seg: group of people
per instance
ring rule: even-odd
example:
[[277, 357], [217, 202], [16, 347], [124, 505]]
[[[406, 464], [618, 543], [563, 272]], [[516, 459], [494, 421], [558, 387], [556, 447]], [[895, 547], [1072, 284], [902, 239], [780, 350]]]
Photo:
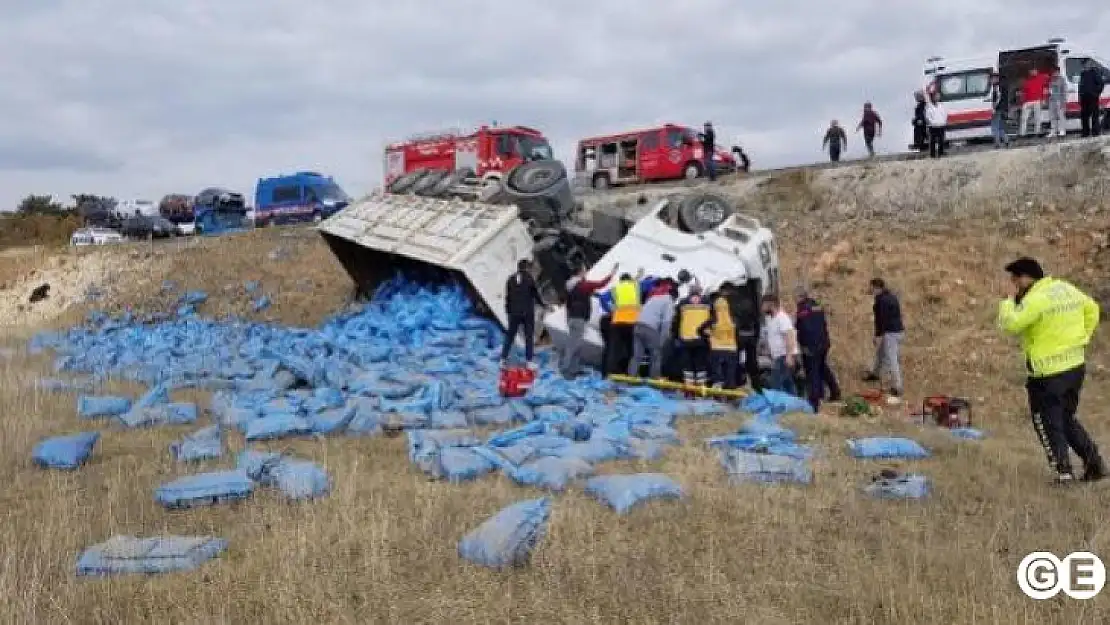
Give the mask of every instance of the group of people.
[[[861, 118], [855, 130], [863, 133], [865, 147], [870, 158], [875, 156], [874, 140], [882, 135], [883, 123], [881, 118], [875, 110], [870, 102], [865, 102]], [[832, 162], [839, 162], [843, 151], [847, 149], [847, 134], [837, 120], [833, 119], [830, 124], [823, 138], [822, 149], [828, 151], [829, 157]]]

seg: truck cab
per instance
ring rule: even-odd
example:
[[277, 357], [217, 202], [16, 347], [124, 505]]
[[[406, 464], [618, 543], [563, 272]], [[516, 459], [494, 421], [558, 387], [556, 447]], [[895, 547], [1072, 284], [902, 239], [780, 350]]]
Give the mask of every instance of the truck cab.
[[[667, 180], [692, 179], [705, 175], [703, 150], [699, 133], [691, 128], [673, 124], [665, 124], [658, 127], [618, 134], [588, 138], [580, 141], [576, 152], [575, 173], [578, 180], [596, 189], [603, 189], [613, 186]], [[726, 173], [736, 171], [736, 161], [728, 151], [717, 149], [713, 157], [718, 172]]]
[[350, 198], [335, 182], [333, 178], [314, 172], [305, 172], [260, 179], [257, 184], [255, 198], [255, 223], [260, 226], [278, 225], [310, 221], [317, 223], [329, 217], [348, 205]]

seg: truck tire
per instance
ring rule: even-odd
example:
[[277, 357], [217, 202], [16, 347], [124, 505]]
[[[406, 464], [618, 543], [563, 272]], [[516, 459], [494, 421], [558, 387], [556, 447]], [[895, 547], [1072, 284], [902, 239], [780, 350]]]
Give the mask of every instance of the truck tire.
[[553, 160], [543, 160], [524, 163], [512, 169], [508, 174], [505, 180], [505, 185], [510, 191], [525, 195], [540, 194], [550, 190], [562, 181], [567, 180], [567, 172], [565, 167], [561, 162]]
[[680, 227], [686, 231], [696, 234], [708, 231], [717, 227], [733, 214], [734, 210], [732, 202], [725, 196], [716, 193], [702, 192], [695, 192], [687, 195], [681, 199], [678, 208]]
[[575, 207], [575, 201], [566, 168], [561, 162], [554, 160], [543, 160], [523, 163], [509, 171], [504, 181], [504, 189], [513, 202], [517, 205], [521, 219], [546, 226], [554, 225], [572, 213]]
[[702, 176], [703, 166], [695, 161], [691, 161], [685, 165], [683, 172], [684, 179], [689, 180], [693, 180]]
[[470, 175], [470, 170], [464, 169], [449, 173], [440, 178], [430, 189], [425, 192], [425, 195], [431, 197], [447, 197], [452, 188], [462, 183]]
[[429, 170], [424, 169], [420, 169], [408, 173], [401, 176], [392, 182], [389, 186], [388, 191], [394, 194], [404, 194], [410, 191], [423, 177], [429, 173]]
[[449, 172], [445, 170], [431, 170], [426, 175], [421, 178], [411, 187], [410, 192], [416, 195], [423, 196], [429, 196], [433, 195], [431, 192], [439, 182], [449, 175]]

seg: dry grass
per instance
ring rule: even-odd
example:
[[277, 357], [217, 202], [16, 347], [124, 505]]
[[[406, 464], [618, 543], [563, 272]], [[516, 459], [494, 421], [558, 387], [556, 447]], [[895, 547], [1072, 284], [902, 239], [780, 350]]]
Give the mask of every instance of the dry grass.
[[[1000, 266], [1020, 252], [1040, 256], [1054, 272], [1088, 285], [1097, 277], [1082, 274], [1092, 237], [1066, 229], [1055, 217], [1018, 240], [985, 235], [971, 224], [911, 235], [872, 228], [852, 234], [854, 256], [841, 260], [819, 289], [832, 312], [835, 366], [850, 389], [871, 355], [867, 278], [882, 274], [901, 293], [908, 327], [905, 351], [908, 397], [944, 392], [973, 398], [977, 423], [991, 435], [984, 443], [963, 443], [905, 422], [903, 407], [871, 422], [833, 416], [792, 417], [789, 422], [824, 451], [811, 488], [730, 486], [699, 438], [736, 429], [741, 417], [682, 423], [685, 445], [657, 463], [616, 465], [606, 470], [654, 469], [676, 477], [690, 493], [686, 502], [654, 504], [621, 518], [575, 491], [558, 497], [548, 534], [528, 568], [499, 575], [465, 565], [454, 554], [457, 538], [505, 504], [538, 494], [497, 476], [459, 487], [428, 481], [406, 462], [403, 439], [296, 441], [294, 450], [327, 464], [336, 479], [332, 496], [307, 505], [289, 505], [264, 492], [237, 506], [169, 514], [154, 503], [152, 489], [183, 470], [171, 461], [165, 446], [188, 428], [109, 432], [89, 465], [72, 475], [34, 470], [28, 450], [42, 436], [79, 429], [72, 397], [40, 394], [29, 385], [50, 367], [45, 360], [20, 358], [0, 366], [0, 403], [7, 409], [0, 444], [5, 530], [0, 537], [0, 612], [4, 622], [361, 623], [938, 623], [1106, 623], [1110, 617], [1110, 593], [1089, 602], [1028, 600], [1017, 590], [1013, 571], [1023, 555], [1033, 550], [1105, 552], [1108, 487], [1053, 490], [1024, 409], [1020, 364], [1015, 346], [998, 338], [991, 326], [995, 300], [1006, 292]], [[213, 314], [238, 310], [240, 295], [222, 286], [258, 278], [278, 300], [272, 315], [286, 322], [313, 323], [342, 303], [350, 287], [321, 243], [258, 233], [184, 247], [172, 256], [186, 286], [209, 290]], [[191, 574], [84, 581], [71, 573], [78, 550], [113, 534], [161, 533], [213, 533], [231, 539], [231, 553]], [[876, 502], [861, 496], [859, 486], [881, 467], [910, 464], [857, 462], [843, 456], [844, 437], [888, 432], [908, 433], [935, 449], [935, 458], [916, 464], [934, 480], [935, 496], [922, 503]], [[1081, 414], [1098, 440], [1110, 444], [1105, 340], [1097, 341]], [[779, 231], [788, 285], [817, 259], [810, 227], [800, 221]], [[291, 247], [291, 259], [270, 266], [264, 258], [276, 246]]]
[[74, 215], [11, 215], [0, 215], [0, 250], [31, 245], [44, 245], [51, 246], [66, 245], [74, 231], [80, 227], [80, 219]]

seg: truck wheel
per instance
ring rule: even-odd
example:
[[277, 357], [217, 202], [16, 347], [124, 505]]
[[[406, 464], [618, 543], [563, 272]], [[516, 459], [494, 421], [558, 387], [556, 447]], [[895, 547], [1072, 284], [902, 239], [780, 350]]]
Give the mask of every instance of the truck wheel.
[[567, 171], [560, 161], [546, 160], [544, 161], [533, 161], [517, 166], [510, 171], [504, 181], [505, 186], [511, 190], [525, 194], [535, 194], [547, 191], [567, 178]]
[[607, 190], [610, 186], [610, 180], [608, 174], [600, 173], [602, 174], [595, 174], [592, 181], [592, 187], [596, 190]]
[[686, 180], [693, 180], [702, 176], [702, 166], [696, 162], [690, 162], [685, 166], [683, 175]]
[[404, 194], [410, 191], [429, 171], [425, 169], [419, 169], [403, 175], [398, 178], [389, 185], [388, 192], [395, 194]]
[[678, 209], [680, 225], [684, 230], [694, 234], [705, 232], [714, 229], [731, 216], [734, 211], [732, 203], [728, 198], [720, 194], [704, 192], [694, 192], [681, 199]]
[[434, 195], [430, 192], [450, 173], [445, 170], [431, 170], [411, 187], [410, 192], [416, 195], [425, 196], [429, 196]]

